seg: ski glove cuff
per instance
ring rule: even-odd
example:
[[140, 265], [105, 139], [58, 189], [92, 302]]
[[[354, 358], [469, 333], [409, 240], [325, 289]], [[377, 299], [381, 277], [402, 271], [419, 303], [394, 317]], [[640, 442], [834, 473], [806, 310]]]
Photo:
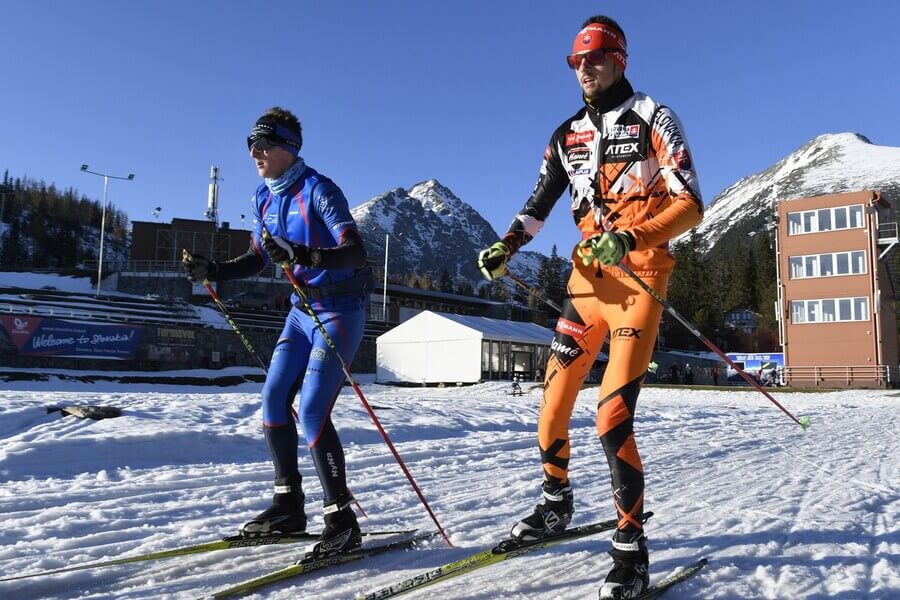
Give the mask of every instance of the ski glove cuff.
[[579, 243], [577, 251], [585, 266], [589, 265], [595, 260], [606, 266], [615, 266], [624, 258], [627, 253], [635, 248], [635, 240], [629, 232], [604, 232], [603, 234], [593, 236]]
[[199, 255], [191, 255], [185, 251], [183, 253], [182, 266], [190, 282], [202, 282], [206, 280], [215, 280], [218, 273], [218, 263], [203, 256]]
[[301, 244], [293, 244], [281, 237], [266, 235], [263, 241], [263, 246], [270, 258], [274, 263], [281, 264], [287, 262], [293, 264], [298, 264], [308, 267], [312, 266], [311, 251], [309, 247]]
[[506, 273], [506, 266], [511, 254], [508, 247], [505, 243], [498, 241], [489, 248], [481, 251], [478, 256], [476, 263], [478, 268], [485, 278], [492, 281], [501, 277]]

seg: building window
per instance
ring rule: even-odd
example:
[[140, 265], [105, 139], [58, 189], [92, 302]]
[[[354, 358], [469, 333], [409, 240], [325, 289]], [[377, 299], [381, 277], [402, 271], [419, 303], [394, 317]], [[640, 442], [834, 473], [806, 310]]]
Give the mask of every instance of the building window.
[[791, 301], [791, 320], [793, 324], [812, 323], [860, 321], [869, 321], [868, 297], [856, 297], [854, 298], [799, 300]]
[[835, 209], [835, 223], [837, 229], [842, 229], [847, 228], [847, 207], [840, 207]]
[[822, 313], [823, 321], [827, 322], [836, 321], [836, 307], [834, 299], [825, 299], [821, 301], [822, 305]]
[[796, 324], [805, 322], [804, 301], [791, 301], [791, 321]]
[[865, 321], [869, 319], [868, 312], [868, 299], [864, 297], [859, 298], [854, 298], [854, 321]]
[[865, 251], [858, 251], [841, 252], [813, 255], [789, 257], [789, 270], [791, 279], [799, 279], [817, 277], [825, 277], [837, 275], [855, 275], [867, 273]]
[[817, 211], [818, 225], [818, 231], [829, 231], [832, 229], [831, 216], [831, 209], [822, 209]]
[[847, 321], [851, 320], [852, 316], [851, 312], [852, 300], [850, 299], [842, 299], [838, 301], [839, 303], [839, 320], [843, 321]]
[[828, 208], [806, 211], [788, 213], [788, 235], [795, 235], [863, 227], [863, 205], [858, 205]]

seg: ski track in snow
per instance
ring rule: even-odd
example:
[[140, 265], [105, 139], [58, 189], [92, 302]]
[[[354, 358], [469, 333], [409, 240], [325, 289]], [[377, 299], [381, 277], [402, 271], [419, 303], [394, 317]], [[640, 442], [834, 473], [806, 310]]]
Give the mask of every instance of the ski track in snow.
[[[813, 418], [805, 433], [758, 393], [648, 388], [641, 393], [636, 428], [647, 479], [646, 509], [657, 514], [648, 524], [652, 582], [704, 555], [711, 561], [699, 575], [669, 591], [665, 598], [807, 598], [811, 599], [900, 598], [900, 441], [900, 399], [891, 391], [853, 391], [775, 395], [791, 412]], [[241, 523], [269, 505], [272, 473], [261, 430], [258, 385], [224, 393], [219, 389], [135, 387], [110, 383], [75, 384], [7, 382], [0, 392], [0, 578], [210, 541], [235, 532]], [[524, 398], [508, 397], [509, 383], [491, 382], [463, 388], [400, 388], [363, 384], [364, 392], [454, 544], [451, 550], [438, 537], [423, 550], [393, 554], [272, 585], [252, 597], [345, 599], [380, 588], [493, 545], [539, 500], [540, 467], [535, 432], [541, 391], [526, 384]], [[210, 553], [11, 582], [0, 582], [0, 598], [195, 598], [298, 560], [303, 544]], [[411, 599], [593, 599], [610, 563], [608, 533], [519, 557], [406, 595]], [[346, 450], [350, 485], [368, 516], [360, 521], [365, 529], [435, 528], [351, 388], [344, 388], [334, 416]], [[571, 420], [571, 475], [576, 495], [576, 525], [613, 518], [606, 461], [593, 427], [597, 389], [582, 390]], [[123, 407], [123, 417], [95, 422], [46, 413], [46, 405], [97, 404]], [[320, 489], [306, 451], [300, 453], [312, 531], [322, 526]]]

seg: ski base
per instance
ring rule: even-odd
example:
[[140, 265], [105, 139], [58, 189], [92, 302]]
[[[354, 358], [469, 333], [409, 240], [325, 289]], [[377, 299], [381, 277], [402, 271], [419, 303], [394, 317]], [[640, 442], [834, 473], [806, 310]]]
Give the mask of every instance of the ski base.
[[[364, 595], [358, 595], [355, 600], [378, 600], [397, 596], [450, 578], [459, 576], [490, 565], [569, 541], [615, 529], [618, 520], [609, 520], [567, 529], [564, 532], [537, 540], [519, 542], [511, 539], [502, 541], [491, 549], [475, 553], [453, 562], [438, 567], [398, 583]], [[641, 520], [645, 522], [652, 516], [653, 512], [646, 512]]]
[[361, 547], [347, 552], [321, 557], [309, 556], [290, 566], [250, 579], [214, 593], [211, 598], [224, 598], [236, 596], [252, 592], [272, 583], [296, 577], [307, 573], [354, 562], [394, 550], [413, 548], [419, 543], [434, 537], [437, 533], [429, 532], [386, 543]]
[[[157, 560], [214, 551], [262, 546], [308, 542], [318, 539], [320, 534], [303, 532], [294, 534], [265, 534], [249, 537], [239, 535], [229, 536], [219, 540], [128, 557], [69, 566], [51, 570], [40, 571], [35, 573], [0, 578], [1, 582], [47, 576], [75, 571], [102, 568], [133, 563]], [[398, 531], [379, 531], [363, 532], [363, 536], [410, 535], [416, 530], [400, 530]]]

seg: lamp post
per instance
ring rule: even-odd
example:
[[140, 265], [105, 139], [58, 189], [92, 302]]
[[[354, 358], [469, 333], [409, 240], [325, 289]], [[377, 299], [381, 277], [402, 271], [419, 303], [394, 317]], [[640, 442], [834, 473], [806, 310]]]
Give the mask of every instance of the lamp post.
[[387, 290], [388, 270], [388, 260], [389, 238], [389, 234], [386, 233], [385, 238], [385, 264], [384, 271], [383, 294], [383, 309], [382, 316], [385, 323], [387, 322], [386, 307]]
[[[386, 308], [387, 292], [388, 270], [388, 262], [389, 244], [390, 234], [385, 233], [385, 263], [384, 270], [383, 293], [383, 320], [386, 324], [387, 318]], [[402, 232], [396, 235], [397, 241], [403, 234]]]
[[103, 198], [101, 226], [99, 255], [98, 260], [98, 270], [97, 289], [96, 296], [100, 294], [102, 274], [102, 268], [103, 252], [105, 232], [105, 224], [109, 179], [117, 179], [131, 181], [134, 179], [134, 173], [130, 174], [126, 177], [115, 176], [98, 172], [90, 171], [87, 164], [82, 164], [80, 170], [87, 173], [104, 177], [104, 194]]

